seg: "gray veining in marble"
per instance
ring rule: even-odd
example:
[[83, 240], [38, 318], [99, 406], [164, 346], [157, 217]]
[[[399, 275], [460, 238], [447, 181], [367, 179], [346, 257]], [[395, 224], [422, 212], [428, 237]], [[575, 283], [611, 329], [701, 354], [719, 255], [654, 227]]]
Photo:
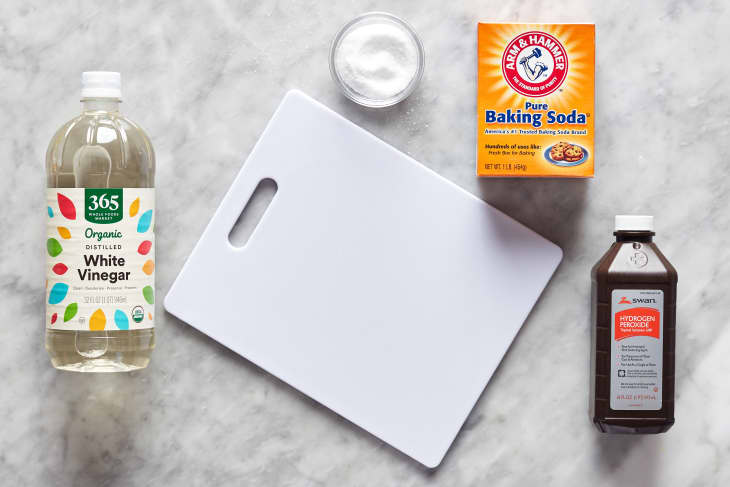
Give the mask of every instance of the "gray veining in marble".
[[[2, 155], [0, 273], [1, 304], [0, 485], [70, 485], [461, 486], [554, 485], [569, 486], [697, 486], [730, 484], [730, 330], [728, 323], [730, 264], [730, 214], [729, 205], [730, 73], [726, 60], [730, 6], [724, 1], [462, 1], [228, 1], [220, 0], [67, 2], [4, 0], [0, 5], [0, 151]], [[169, 315], [158, 306], [158, 346], [149, 369], [126, 375], [81, 375], [54, 371], [43, 348], [43, 162], [47, 143], [58, 126], [78, 112], [79, 73], [93, 68], [122, 71], [125, 112], [149, 131], [158, 155], [157, 288], [163, 296], [286, 89], [297, 87], [564, 247], [566, 258], [475, 408], [440, 469], [427, 470]], [[473, 176], [475, 144], [475, 33], [477, 20], [593, 22], [597, 23], [597, 177], [593, 180], [478, 180]], [[589, 269], [610, 244], [613, 214], [630, 212], [655, 214], [659, 245], [679, 270], [676, 426], [660, 437], [611, 437], [599, 435], [588, 421]], [[412, 97], [393, 109], [374, 113], [357, 107], [338, 94], [326, 67], [329, 43], [339, 26], [356, 14], [379, 8], [405, 17], [421, 35], [428, 57], [424, 79]]]

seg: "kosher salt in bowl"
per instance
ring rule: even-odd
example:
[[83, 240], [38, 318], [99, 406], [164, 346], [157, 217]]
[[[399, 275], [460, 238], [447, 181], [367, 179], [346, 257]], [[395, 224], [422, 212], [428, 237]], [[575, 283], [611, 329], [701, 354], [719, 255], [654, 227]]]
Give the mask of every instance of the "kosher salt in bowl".
[[[329, 56], [329, 65], [332, 78], [346, 97], [361, 105], [374, 108], [389, 107], [402, 101], [412, 93], [422, 78], [425, 64], [425, 56], [423, 46], [416, 32], [408, 23], [396, 16], [383, 12], [369, 12], [358, 16], [347, 23], [339, 30], [332, 43]], [[368, 29], [373, 33], [370, 44], [366, 47], [367, 39], [362, 45], [369, 50], [381, 48], [382, 52], [370, 52], [382, 55], [365, 59], [351, 59], [362, 55], [356, 52], [343, 53], [351, 44], [353, 34], [361, 38], [367, 35], [367, 31], [362, 29], [369, 26], [386, 26], [385, 30], [397, 35], [391, 37], [394, 42], [408, 40], [410, 44], [402, 46], [391, 44], [391, 51], [382, 43], [388, 40], [372, 28]], [[380, 73], [388, 73], [390, 67], [394, 79], [386, 80], [374, 73], [365, 71], [355, 72], [350, 69], [354, 62], [362, 61], [361, 65], [373, 59], [388, 60], [390, 66], [380, 66]], [[366, 79], [368, 74], [375, 74], [370, 80]], [[400, 59], [392, 54], [402, 54]], [[411, 76], [404, 77], [404, 73]], [[393, 88], [389, 93], [388, 88]]]

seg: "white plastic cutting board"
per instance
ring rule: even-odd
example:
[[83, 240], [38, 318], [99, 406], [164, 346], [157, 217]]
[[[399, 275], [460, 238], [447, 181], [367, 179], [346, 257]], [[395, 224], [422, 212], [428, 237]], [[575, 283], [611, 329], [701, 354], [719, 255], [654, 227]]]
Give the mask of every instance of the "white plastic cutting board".
[[[437, 467], [562, 257], [560, 248], [302, 93], [288, 92], [229, 190], [166, 297], [166, 310], [428, 467]], [[278, 191], [244, 248], [233, 248], [227, 236], [257, 185], [266, 177], [277, 181]]]

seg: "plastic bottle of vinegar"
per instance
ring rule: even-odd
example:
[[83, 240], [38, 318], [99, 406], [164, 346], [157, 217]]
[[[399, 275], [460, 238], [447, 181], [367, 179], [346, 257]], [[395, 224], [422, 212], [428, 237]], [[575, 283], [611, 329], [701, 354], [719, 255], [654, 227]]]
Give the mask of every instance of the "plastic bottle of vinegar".
[[155, 207], [154, 190], [155, 157], [149, 138], [139, 126], [120, 114], [121, 92], [120, 74], [113, 72], [84, 72], [82, 76], [82, 113], [62, 126], [51, 139], [46, 158], [47, 194], [47, 275], [45, 295], [46, 347], [54, 366], [59, 369], [84, 372], [106, 372], [129, 371], [147, 367], [154, 344], [155, 295], [154, 278], [155, 261], [154, 240]]

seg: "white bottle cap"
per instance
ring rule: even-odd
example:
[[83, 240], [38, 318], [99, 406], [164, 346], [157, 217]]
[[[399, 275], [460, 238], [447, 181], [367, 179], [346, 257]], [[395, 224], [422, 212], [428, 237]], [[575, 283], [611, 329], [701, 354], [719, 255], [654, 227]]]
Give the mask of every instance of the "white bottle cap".
[[121, 77], [119, 72], [95, 71], [83, 72], [81, 78], [82, 84], [81, 99], [92, 98], [108, 98], [121, 99]]
[[653, 216], [641, 215], [615, 215], [615, 231], [654, 231]]

